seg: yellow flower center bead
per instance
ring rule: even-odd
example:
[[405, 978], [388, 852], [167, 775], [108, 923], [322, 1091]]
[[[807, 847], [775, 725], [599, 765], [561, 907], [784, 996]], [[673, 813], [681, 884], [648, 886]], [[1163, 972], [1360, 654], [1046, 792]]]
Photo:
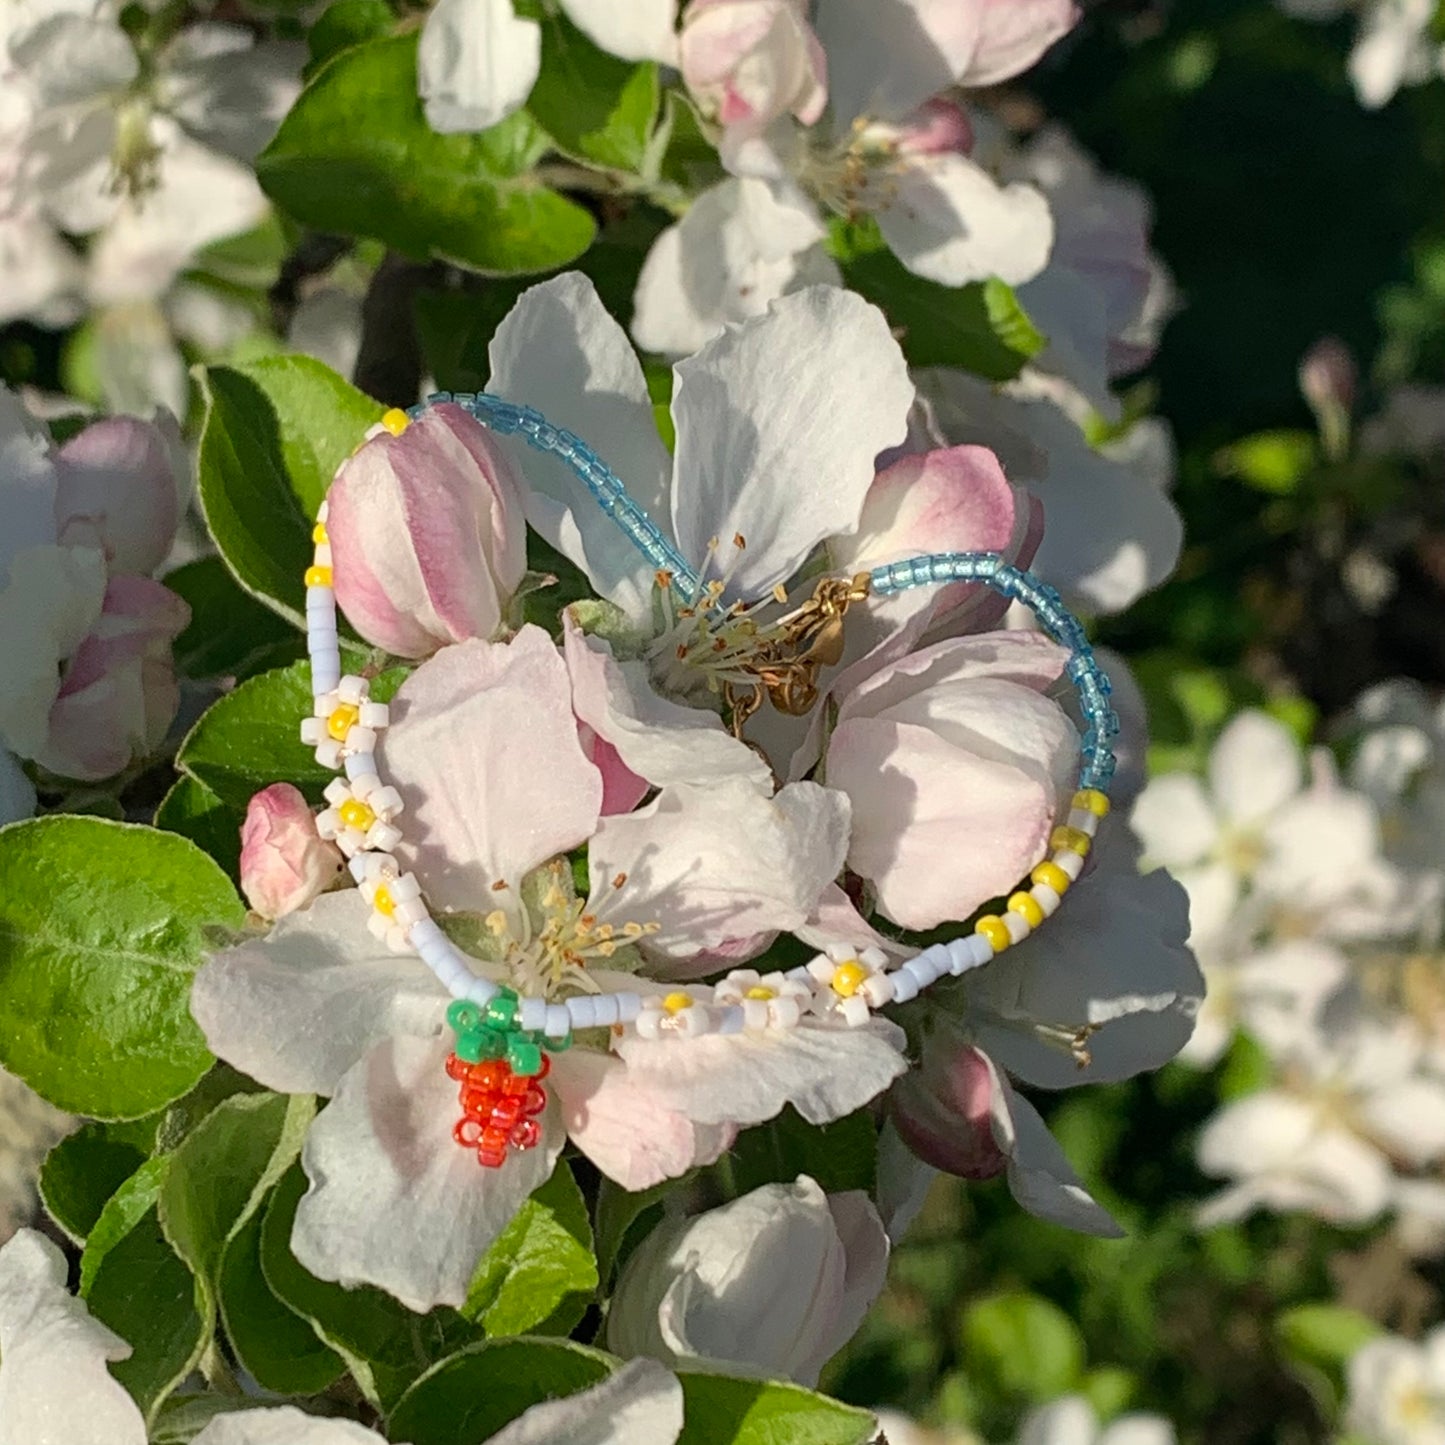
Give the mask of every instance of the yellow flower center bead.
[[396, 903], [388, 887], [383, 883], [375, 889], [372, 898], [373, 906], [384, 917], [389, 919], [394, 916], [396, 909]]
[[1036, 900], [1027, 892], [1019, 891], [1009, 897], [1006, 904], [1007, 908], [1023, 917], [1030, 927], [1036, 929], [1044, 922], [1044, 915], [1042, 909]]
[[381, 417], [381, 426], [393, 436], [400, 436], [408, 427], [410, 420], [405, 411], [398, 408], [391, 408]]
[[353, 704], [343, 703], [334, 709], [327, 719], [327, 730], [332, 739], [338, 742], [343, 742], [350, 728], [359, 721], [359, 708]]
[[853, 996], [868, 976], [867, 970], [860, 964], [855, 961], [849, 961], [839, 965], [834, 971], [831, 982], [832, 989], [839, 995], [845, 998]]
[[993, 948], [995, 953], [1000, 953], [1010, 946], [1012, 940], [1006, 924], [996, 915], [985, 915], [975, 922], [975, 932], [983, 936]]
[[1077, 853], [1082, 857], [1089, 853], [1092, 839], [1081, 830], [1065, 825], [1054, 828], [1050, 836], [1050, 845], [1054, 850], [1067, 849]]
[[333, 584], [333, 573], [331, 566], [314, 565], [307, 568], [304, 577], [304, 582], [307, 587], [321, 587], [330, 588]]
[[1050, 861], [1043, 861], [1034, 868], [1030, 875], [1032, 883], [1049, 887], [1062, 897], [1069, 887], [1071, 880], [1061, 867]]
[[776, 997], [776, 991], [769, 987], [761, 985], [755, 985], [746, 991], [745, 998], [764, 1001], [769, 1001]]
[[369, 805], [358, 799], [349, 799], [338, 808], [338, 815], [348, 827], [364, 833], [369, 830], [376, 821], [376, 814]]
[[1094, 816], [1102, 818], [1109, 813], [1111, 806], [1110, 798], [1098, 789], [1081, 789], [1074, 794], [1072, 801], [1072, 807], [1092, 813]]
[[662, 1007], [669, 1015], [674, 1015], [684, 1010], [692, 1008], [695, 1002], [693, 998], [685, 992], [678, 991], [666, 995], [662, 1001]]

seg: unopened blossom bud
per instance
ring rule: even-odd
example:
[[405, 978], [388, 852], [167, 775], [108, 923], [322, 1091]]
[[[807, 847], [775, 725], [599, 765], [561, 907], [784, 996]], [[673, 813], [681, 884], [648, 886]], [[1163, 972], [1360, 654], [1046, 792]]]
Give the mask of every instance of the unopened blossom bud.
[[1348, 412], [1353, 409], [1357, 387], [1357, 369], [1351, 352], [1337, 337], [1327, 336], [1315, 342], [1306, 353], [1299, 367], [1299, 386], [1307, 401], [1316, 412], [1332, 407]]
[[93, 781], [112, 776], [135, 760], [154, 752], [164, 738], [180, 702], [171, 644], [190, 621], [190, 608], [180, 597], [149, 577], [112, 576], [106, 586], [102, 614], [66, 664], [56, 699], [49, 712], [47, 739], [34, 756], [43, 767], [65, 777]]
[[629, 1259], [612, 1301], [608, 1322], [607, 1347], [625, 1356], [650, 1356], [668, 1362], [703, 1359], [739, 1365], [748, 1371], [814, 1385], [824, 1364], [851, 1337], [885, 1282], [888, 1239], [870, 1199], [859, 1191], [828, 1195], [808, 1176], [800, 1176], [793, 1184], [770, 1184], [690, 1220], [678, 1220], [659, 1226]]
[[955, 101], [942, 97], [936, 97], [928, 101], [911, 116], [894, 128], [896, 145], [901, 152], [913, 155], [930, 155], [950, 153], [966, 155], [972, 151], [975, 139], [973, 127], [967, 112]]
[[797, 0], [692, 0], [684, 13], [680, 42], [680, 63], [685, 83], [699, 103], [726, 127], [760, 134], [773, 120], [790, 113], [805, 125], [818, 121], [826, 103], [826, 61], [822, 47], [807, 22], [806, 7]]
[[337, 845], [319, 838], [311, 809], [301, 792], [290, 784], [276, 783], [255, 794], [249, 801], [241, 832], [240, 878], [242, 891], [255, 912], [267, 919], [275, 919], [306, 906], [334, 881], [344, 861]]
[[920, 1159], [947, 1173], [970, 1179], [990, 1179], [1003, 1172], [1007, 1162], [993, 1135], [991, 1121], [994, 1084], [988, 1062], [978, 1049], [953, 1039], [931, 1036], [924, 1046], [922, 1065], [897, 1079], [889, 1095], [890, 1113], [901, 1138]]
[[519, 486], [509, 462], [487, 430], [460, 406], [445, 404], [432, 407], [399, 435], [377, 434], [342, 465], [330, 490], [327, 526], [337, 601], [350, 622], [370, 642], [402, 657], [423, 658], [451, 643], [474, 637], [491, 639], [503, 625], [511, 598], [526, 572], [525, 526]]

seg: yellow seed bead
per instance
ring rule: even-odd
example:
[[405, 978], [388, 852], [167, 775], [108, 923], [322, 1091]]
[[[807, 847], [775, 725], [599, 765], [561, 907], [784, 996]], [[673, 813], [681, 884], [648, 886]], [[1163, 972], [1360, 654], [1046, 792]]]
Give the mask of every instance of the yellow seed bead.
[[339, 816], [348, 827], [364, 833], [376, 822], [376, 815], [373, 809], [363, 801], [353, 798], [342, 803], [338, 809]]
[[1047, 860], [1038, 864], [1032, 871], [1030, 877], [1033, 883], [1048, 887], [1061, 896], [1066, 892], [1072, 882], [1069, 876], [1056, 864]]
[[331, 566], [313, 565], [307, 569], [304, 575], [304, 582], [307, 587], [323, 587], [330, 588], [333, 584], [333, 575]]
[[372, 900], [374, 908], [384, 917], [389, 919], [394, 916], [396, 909], [396, 903], [389, 889], [384, 883], [374, 889]]
[[835, 970], [830, 985], [836, 993], [845, 998], [853, 996], [868, 976], [867, 970], [854, 960], [840, 964]]
[[1007, 909], [1014, 911], [1024, 918], [1031, 928], [1038, 928], [1044, 920], [1044, 915], [1038, 902], [1027, 892], [1019, 891], [1007, 898]]
[[381, 424], [383, 428], [394, 436], [399, 436], [406, 430], [410, 420], [405, 411], [398, 408], [392, 408], [385, 413], [381, 419]]
[[318, 545], [324, 545], [329, 543], [329, 536], [324, 522], [318, 521], [313, 528], [312, 535], [313, 542]]
[[1065, 825], [1054, 828], [1050, 836], [1050, 846], [1054, 849], [1068, 849], [1087, 857], [1092, 841], [1089, 836], [1081, 830]]
[[1072, 800], [1072, 807], [1090, 812], [1101, 819], [1109, 813], [1111, 805], [1109, 797], [1098, 789], [1082, 789], [1076, 792]]
[[677, 991], [667, 994], [662, 1001], [662, 1006], [667, 1013], [674, 1014], [693, 1007], [695, 1002], [691, 996], [684, 992]]
[[772, 988], [761, 985], [755, 985], [746, 991], [745, 997], [749, 999], [768, 1001], [776, 997], [776, 992]]
[[356, 705], [344, 703], [332, 710], [327, 720], [327, 730], [332, 739], [338, 742], [343, 742], [351, 727], [357, 723], [359, 718], [359, 709]]
[[975, 932], [986, 938], [997, 954], [1010, 946], [1012, 940], [1007, 927], [1001, 918], [995, 915], [985, 915], [975, 922]]

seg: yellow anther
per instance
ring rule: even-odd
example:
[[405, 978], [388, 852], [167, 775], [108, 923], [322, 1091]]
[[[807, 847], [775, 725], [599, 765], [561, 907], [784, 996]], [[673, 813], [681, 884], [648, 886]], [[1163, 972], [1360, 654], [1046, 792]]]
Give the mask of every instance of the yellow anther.
[[391, 408], [381, 417], [381, 424], [384, 429], [394, 436], [400, 436], [408, 427], [410, 420], [405, 411], [398, 408]]
[[1031, 928], [1038, 928], [1044, 920], [1042, 909], [1036, 900], [1027, 892], [1019, 891], [1008, 897], [1006, 907], [1022, 916]]
[[340, 742], [344, 740], [351, 727], [356, 724], [359, 718], [359, 709], [355, 704], [344, 703], [339, 705], [332, 711], [327, 719], [327, 731], [334, 740]]
[[396, 902], [389, 889], [384, 883], [376, 887], [373, 893], [372, 902], [375, 909], [384, 917], [389, 919], [394, 916], [396, 909]]
[[771, 1000], [777, 996], [775, 989], [762, 985], [755, 985], [746, 991], [745, 997], [754, 1000]]
[[1091, 840], [1088, 834], [1078, 829], [1066, 825], [1062, 825], [1053, 829], [1050, 838], [1050, 845], [1054, 850], [1067, 849], [1077, 853], [1082, 857], [1087, 855], [1091, 846]]
[[1066, 892], [1071, 882], [1069, 876], [1056, 864], [1047, 860], [1038, 864], [1032, 871], [1030, 876], [1033, 883], [1049, 887], [1061, 896]]
[[370, 829], [376, 821], [376, 814], [370, 806], [361, 800], [353, 798], [342, 803], [338, 809], [339, 816], [348, 827], [364, 833]]
[[662, 1000], [662, 1007], [669, 1014], [675, 1014], [694, 1006], [694, 999], [685, 992], [678, 991], [667, 994]]
[[868, 970], [856, 961], [849, 961], [839, 965], [835, 970], [830, 985], [838, 995], [845, 998], [853, 996], [868, 977]]
[[995, 915], [985, 915], [975, 922], [975, 932], [986, 938], [996, 953], [1000, 953], [1010, 946], [1012, 940], [1007, 927], [1001, 918]]
[[324, 522], [318, 521], [313, 528], [312, 535], [313, 542], [318, 545], [323, 545], [329, 543], [329, 536]]
[[304, 582], [307, 587], [323, 587], [330, 588], [333, 584], [333, 575], [331, 566], [314, 565], [307, 568], [304, 577]]
[[1072, 800], [1072, 806], [1077, 809], [1085, 810], [1101, 818], [1109, 813], [1111, 805], [1109, 797], [1100, 790], [1090, 788], [1077, 791]]

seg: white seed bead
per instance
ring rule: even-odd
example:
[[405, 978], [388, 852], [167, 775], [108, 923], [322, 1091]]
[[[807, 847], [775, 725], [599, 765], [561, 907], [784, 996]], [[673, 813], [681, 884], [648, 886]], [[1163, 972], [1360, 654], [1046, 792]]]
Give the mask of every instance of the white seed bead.
[[366, 700], [369, 690], [369, 686], [365, 679], [352, 673], [342, 678], [336, 689], [337, 696], [340, 702], [355, 706], [359, 705]]
[[894, 996], [894, 986], [892, 977], [888, 974], [880, 972], [872, 975], [860, 985], [859, 992], [864, 996], [871, 1008], [877, 1009], [892, 1001]]
[[1029, 891], [1045, 917], [1051, 916], [1058, 908], [1062, 900], [1058, 892], [1049, 885], [1040, 883], [1033, 886]]
[[565, 1039], [571, 1030], [572, 1024], [571, 1017], [566, 1007], [562, 1005], [547, 1005], [542, 1029], [546, 1037], [557, 1040]]
[[329, 513], [329, 502], [323, 498], [317, 512], [317, 517], [318, 521], [324, 524], [328, 519]]
[[301, 741], [308, 746], [316, 747], [326, 738], [323, 721], [315, 717], [309, 717], [302, 720], [299, 731]]
[[337, 778], [330, 781], [323, 793], [326, 800], [334, 806], [338, 807], [352, 796], [352, 791], [344, 779]]
[[594, 997], [593, 1001], [595, 1009], [595, 1023], [600, 1026], [609, 1026], [620, 1021], [620, 1013], [617, 994], [605, 993]]
[[871, 1016], [871, 1011], [865, 998], [859, 993], [839, 1001], [838, 1011], [847, 1025], [852, 1028], [860, 1027], [868, 1021]]
[[639, 1016], [642, 1010], [643, 1002], [639, 994], [632, 992], [624, 992], [613, 995], [617, 1007], [618, 1021], [624, 1023], [632, 1022]]
[[830, 953], [816, 957], [805, 966], [809, 976], [818, 982], [824, 984], [830, 984], [838, 963], [846, 961], [852, 956], [846, 953], [842, 959], [835, 960]]
[[1092, 837], [1096, 834], [1099, 820], [1097, 816], [1088, 810], [1075, 808], [1070, 811], [1067, 821], [1068, 825]]
[[802, 988], [806, 993], [811, 993], [811, 986], [814, 980], [814, 976], [811, 970], [811, 965], [801, 965], [787, 971], [785, 975], [786, 979]]
[[394, 900], [398, 902], [409, 899], [415, 899], [420, 897], [420, 885], [413, 874], [405, 874], [398, 877], [390, 886], [390, 891]]
[[313, 585], [306, 588], [306, 602], [309, 611], [314, 606], [319, 608], [323, 606], [330, 610], [335, 611], [334, 595], [333, 590], [329, 587]]
[[950, 972], [956, 976], [989, 962], [995, 956], [992, 946], [983, 935], [975, 933], [951, 940], [947, 946], [950, 959]]
[[328, 543], [320, 543], [315, 546], [314, 559], [314, 564], [318, 566], [332, 566], [332, 549]]
[[768, 1002], [760, 999], [743, 998], [737, 1006], [742, 1010], [745, 1028], [752, 1030], [763, 1030], [769, 1025], [770, 1013]]
[[882, 950], [875, 946], [867, 946], [857, 954], [858, 961], [871, 969], [881, 969], [886, 967], [888, 961], [887, 956]]
[[890, 976], [894, 989], [894, 1002], [905, 1003], [916, 997], [919, 991], [917, 980], [910, 974], [900, 970]]
[[520, 1000], [517, 1014], [518, 1024], [521, 1029], [529, 1032], [541, 1029], [545, 1025], [547, 1003], [544, 998], [523, 996]]
[[315, 821], [316, 830], [320, 838], [326, 841], [336, 840], [343, 829], [339, 813], [333, 808], [327, 808], [317, 815]]
[[1057, 866], [1073, 881], [1077, 880], [1082, 870], [1084, 862], [1083, 856], [1069, 849], [1060, 849], [1053, 854], [1051, 861]]
[[847, 962], [855, 957], [855, 950], [849, 945], [842, 943], [833, 943], [826, 946], [823, 952], [826, 957], [836, 963]]
[[1027, 937], [1032, 930], [1027, 920], [1020, 914], [1013, 910], [1009, 910], [1001, 915], [1002, 921], [1008, 931], [1011, 942], [1017, 944]]
[[313, 657], [339, 650], [339, 633], [334, 621], [308, 619], [307, 636], [309, 654]]
[[742, 1032], [744, 1028], [744, 1016], [742, 1008], [738, 1005], [732, 1005], [720, 1011], [717, 1016], [716, 1033], [728, 1035]]
[[363, 796], [380, 816], [389, 819], [404, 810], [404, 804], [400, 794], [393, 786], [378, 786], [379, 780], [372, 773], [362, 788], [358, 790], [358, 796]]
[[334, 770], [340, 766], [342, 761], [342, 747], [340, 743], [328, 736], [322, 739], [316, 748], [315, 753], [318, 764], [325, 768]]
[[398, 845], [403, 835], [401, 830], [391, 823], [377, 821], [364, 837], [365, 846], [389, 851]]
[[643, 1011], [635, 1022], [636, 1033], [640, 1039], [651, 1042], [655, 1041], [660, 1037], [661, 1027], [663, 1016], [660, 1010], [649, 1009]]
[[345, 739], [345, 746], [349, 751], [359, 753], [370, 753], [374, 750], [377, 739], [375, 731], [371, 729], [354, 723], [347, 731]]
[[921, 955], [905, 961], [896, 972], [895, 977], [907, 975], [914, 979], [920, 991], [934, 982], [937, 976], [928, 963]]
[[580, 995], [566, 1000], [565, 1006], [574, 1029], [592, 1028], [598, 1021], [596, 1017], [596, 999], [589, 995]]
[[492, 1000], [499, 992], [498, 986], [488, 979], [477, 977], [469, 980], [465, 997], [471, 1001], [483, 1006]]
[[313, 691], [318, 694], [334, 688], [340, 676], [340, 660], [338, 655], [322, 660], [312, 657], [311, 664]]
[[376, 731], [385, 728], [389, 722], [389, 708], [385, 703], [367, 702], [361, 705], [359, 711], [359, 721], [362, 726]]
[[411, 927], [428, 916], [426, 908], [420, 899], [409, 899], [397, 903], [394, 912], [395, 922], [404, 927]]
[[345, 759], [345, 768], [348, 779], [358, 782], [364, 778], [376, 778], [376, 763], [373, 755], [369, 753], [362, 754], [348, 754]]
[[368, 916], [367, 923], [368, 930], [376, 938], [383, 939], [390, 930], [390, 922], [381, 914], [373, 910]]
[[756, 970], [749, 968], [731, 970], [725, 977], [723, 982], [736, 986], [739, 990], [745, 991], [760, 984], [761, 979], [759, 974]]
[[769, 1010], [770, 1022], [775, 1027], [783, 1029], [791, 1029], [797, 1026], [801, 1017], [802, 1009], [796, 996], [782, 995], [770, 1001], [767, 1006]]

